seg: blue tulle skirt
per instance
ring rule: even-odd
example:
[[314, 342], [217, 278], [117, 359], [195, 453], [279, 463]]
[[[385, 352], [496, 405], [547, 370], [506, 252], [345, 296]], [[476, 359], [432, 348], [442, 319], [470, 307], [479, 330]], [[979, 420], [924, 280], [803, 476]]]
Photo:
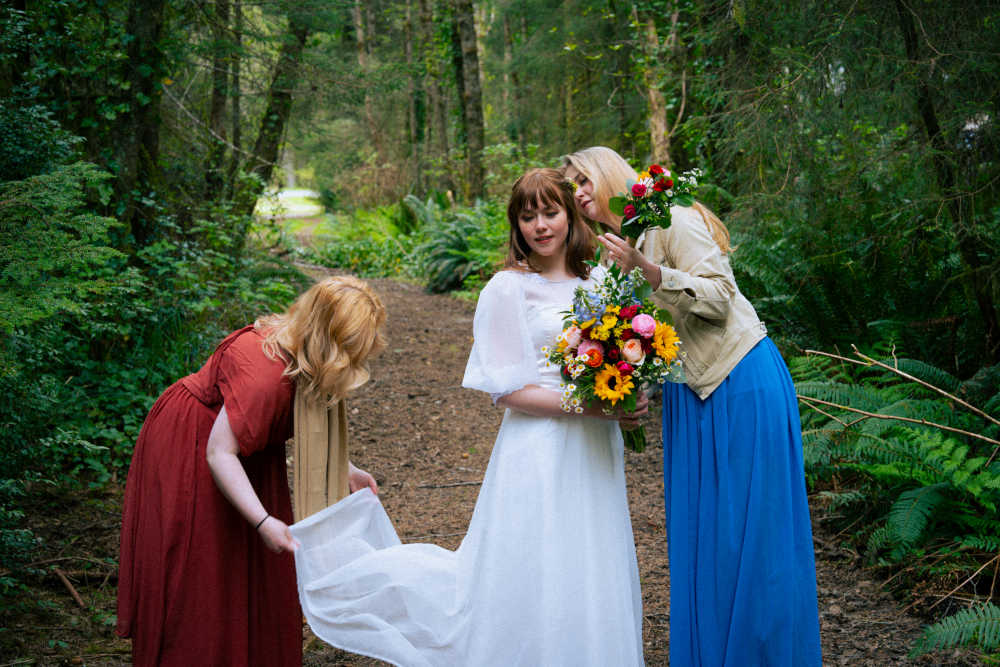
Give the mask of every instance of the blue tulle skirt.
[[794, 388], [786, 366], [773, 342], [766, 337], [746, 355], [721, 385], [704, 402], [685, 384], [665, 384], [663, 402], [664, 465], [667, 530], [671, 581], [670, 664], [674, 667], [699, 666], [819, 666], [821, 661], [814, 553], [804, 477], [800, 421]]

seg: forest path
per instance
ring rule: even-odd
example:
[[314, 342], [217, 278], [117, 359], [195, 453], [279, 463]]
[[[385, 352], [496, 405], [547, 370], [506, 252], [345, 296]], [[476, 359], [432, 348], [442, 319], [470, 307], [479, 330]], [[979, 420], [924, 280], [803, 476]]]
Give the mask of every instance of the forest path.
[[[388, 312], [386, 351], [372, 363], [372, 380], [349, 401], [352, 460], [378, 477], [382, 502], [403, 542], [432, 542], [450, 549], [457, 548], [468, 525], [502, 414], [486, 395], [460, 388], [471, 340], [471, 324], [476, 305], [447, 296], [427, 294], [419, 285], [385, 279], [369, 280], [384, 301]], [[877, 575], [858, 566], [854, 555], [839, 548], [837, 537], [827, 532], [814, 517], [823, 654], [825, 665], [972, 665], [964, 652], [913, 660], [906, 657], [924, 622], [901, 611], [899, 605], [880, 589]], [[665, 665], [668, 659], [669, 581], [665, 535], [658, 399], [651, 407], [646, 426], [651, 446], [642, 454], [626, 452], [626, 470], [633, 528], [638, 555], [643, 598], [645, 658], [648, 665]], [[305, 664], [356, 666], [385, 664], [333, 649], [307, 632]]]

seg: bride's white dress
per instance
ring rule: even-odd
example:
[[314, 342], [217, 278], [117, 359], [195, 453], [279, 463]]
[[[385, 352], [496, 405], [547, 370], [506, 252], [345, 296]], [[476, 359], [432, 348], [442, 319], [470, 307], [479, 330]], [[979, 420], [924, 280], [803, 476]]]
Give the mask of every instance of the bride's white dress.
[[[430, 544], [402, 544], [376, 496], [365, 489], [290, 527], [302, 545], [295, 555], [301, 605], [313, 632], [331, 645], [403, 666], [535, 666], [612, 667], [642, 665], [642, 618], [638, 571], [626, 495], [622, 440], [616, 422], [574, 415], [543, 419], [508, 409], [503, 419], [468, 530], [456, 552]], [[535, 274], [503, 270], [483, 290], [476, 310], [473, 347], [462, 385], [498, 396], [532, 384], [559, 390], [558, 368], [546, 368], [539, 349], [552, 344], [577, 286], [592, 281], [549, 281]]]

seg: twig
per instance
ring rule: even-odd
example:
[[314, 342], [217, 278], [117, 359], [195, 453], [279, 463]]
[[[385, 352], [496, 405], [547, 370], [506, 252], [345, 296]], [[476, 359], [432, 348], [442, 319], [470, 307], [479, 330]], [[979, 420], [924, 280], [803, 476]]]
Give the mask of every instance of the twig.
[[440, 484], [425, 484], [417, 485], [417, 488], [446, 488], [468, 486], [477, 486], [481, 484], [481, 481], [463, 481], [459, 482]]
[[938, 599], [937, 601], [928, 608], [928, 611], [932, 609], [946, 599], [950, 597], [975, 577], [982, 571], [990, 565], [1000, 560], [1000, 554], [998, 554], [983, 565], [974, 573], [947, 594]]
[[0, 570], [0, 577], [6, 576], [16, 570], [22, 570], [52, 563], [69, 561], [74, 560], [80, 560], [103, 565], [113, 564], [107, 562], [92, 558], [81, 556], [69, 556], [67, 557], [59, 557], [31, 562], [17, 568]]
[[424, 540], [434, 538], [442, 538], [459, 536], [461, 535], [465, 535], [467, 531], [458, 532], [445, 534], [432, 534], [417, 536], [409, 537], [405, 537], [406, 540], [411, 541]]
[[821, 356], [868, 367], [874, 365], [894, 373], [939, 393], [953, 401], [965, 407], [969, 410], [999, 426], [1000, 421], [985, 412], [948, 392], [934, 385], [915, 377], [896, 368], [867, 356], [860, 352], [856, 346], [852, 345], [855, 354], [864, 361], [860, 361], [839, 355], [821, 351], [807, 349], [804, 353], [808, 356], [813, 355]]
[[62, 571], [58, 568], [53, 568], [54, 572], [62, 582], [76, 602], [80, 608], [87, 608], [81, 597], [72, 584]]
[[991, 416], [982, 410], [974, 406], [942, 389], [891, 366], [862, 354], [857, 350], [856, 346], [852, 345], [855, 354], [869, 363], [893, 372], [907, 379], [933, 390], [958, 403], [969, 410], [982, 417], [990, 421], [994, 424], [1000, 426], [1000, 421]]
[[919, 424], [932, 427], [951, 432], [957, 433], [989, 442], [1000, 447], [1000, 441], [972, 432], [940, 424], [923, 419], [918, 419], [878, 413], [874, 413], [815, 398], [797, 395], [798, 399], [807, 403], [814, 402], [823, 405], [836, 408], [863, 415], [868, 418], [887, 419]]

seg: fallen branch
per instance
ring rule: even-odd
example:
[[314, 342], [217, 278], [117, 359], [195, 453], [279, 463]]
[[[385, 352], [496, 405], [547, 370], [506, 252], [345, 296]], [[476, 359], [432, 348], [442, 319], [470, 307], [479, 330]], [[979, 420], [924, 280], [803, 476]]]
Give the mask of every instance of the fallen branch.
[[417, 485], [417, 488], [446, 488], [468, 486], [477, 486], [481, 484], [481, 481], [463, 481], [459, 482], [440, 484], [425, 484]]
[[[818, 411], [811, 403], [815, 403], [863, 415], [868, 418], [886, 419], [918, 424], [956, 433], [983, 440], [1000, 447], [1000, 441], [972, 432], [940, 424], [926, 420], [871, 412], [797, 394], [797, 398], [808, 406]], [[857, 423], [862, 420], [857, 420], [848, 425]], [[845, 422], [838, 420], [841, 424]]]
[[452, 537], [458, 536], [467, 534], [465, 530], [461, 532], [459, 532], [444, 534], [432, 534], [417, 536], [408, 537], [402, 538], [408, 541], [414, 541], [432, 539]]
[[17, 570], [22, 570], [59, 562], [78, 560], [85, 561], [102, 565], [111, 565], [115, 564], [97, 559], [81, 556], [69, 556], [40, 560], [25, 564], [17, 568], [0, 570], [0, 577], [6, 576]]
[[894, 373], [906, 379], [917, 383], [940, 394], [961, 405], [970, 411], [988, 420], [996, 425], [1000, 426], [1000, 421], [978, 408], [950, 393], [934, 385], [909, 374], [893, 366], [883, 363], [860, 352], [856, 346], [852, 345], [855, 354], [864, 361], [860, 361], [839, 355], [815, 350], [806, 350], [804, 354], [822, 356], [852, 363], [868, 367], [873, 365]]
[[53, 568], [53, 571], [62, 582], [76, 602], [80, 608], [87, 608], [83, 600], [64, 573], [58, 568]]

